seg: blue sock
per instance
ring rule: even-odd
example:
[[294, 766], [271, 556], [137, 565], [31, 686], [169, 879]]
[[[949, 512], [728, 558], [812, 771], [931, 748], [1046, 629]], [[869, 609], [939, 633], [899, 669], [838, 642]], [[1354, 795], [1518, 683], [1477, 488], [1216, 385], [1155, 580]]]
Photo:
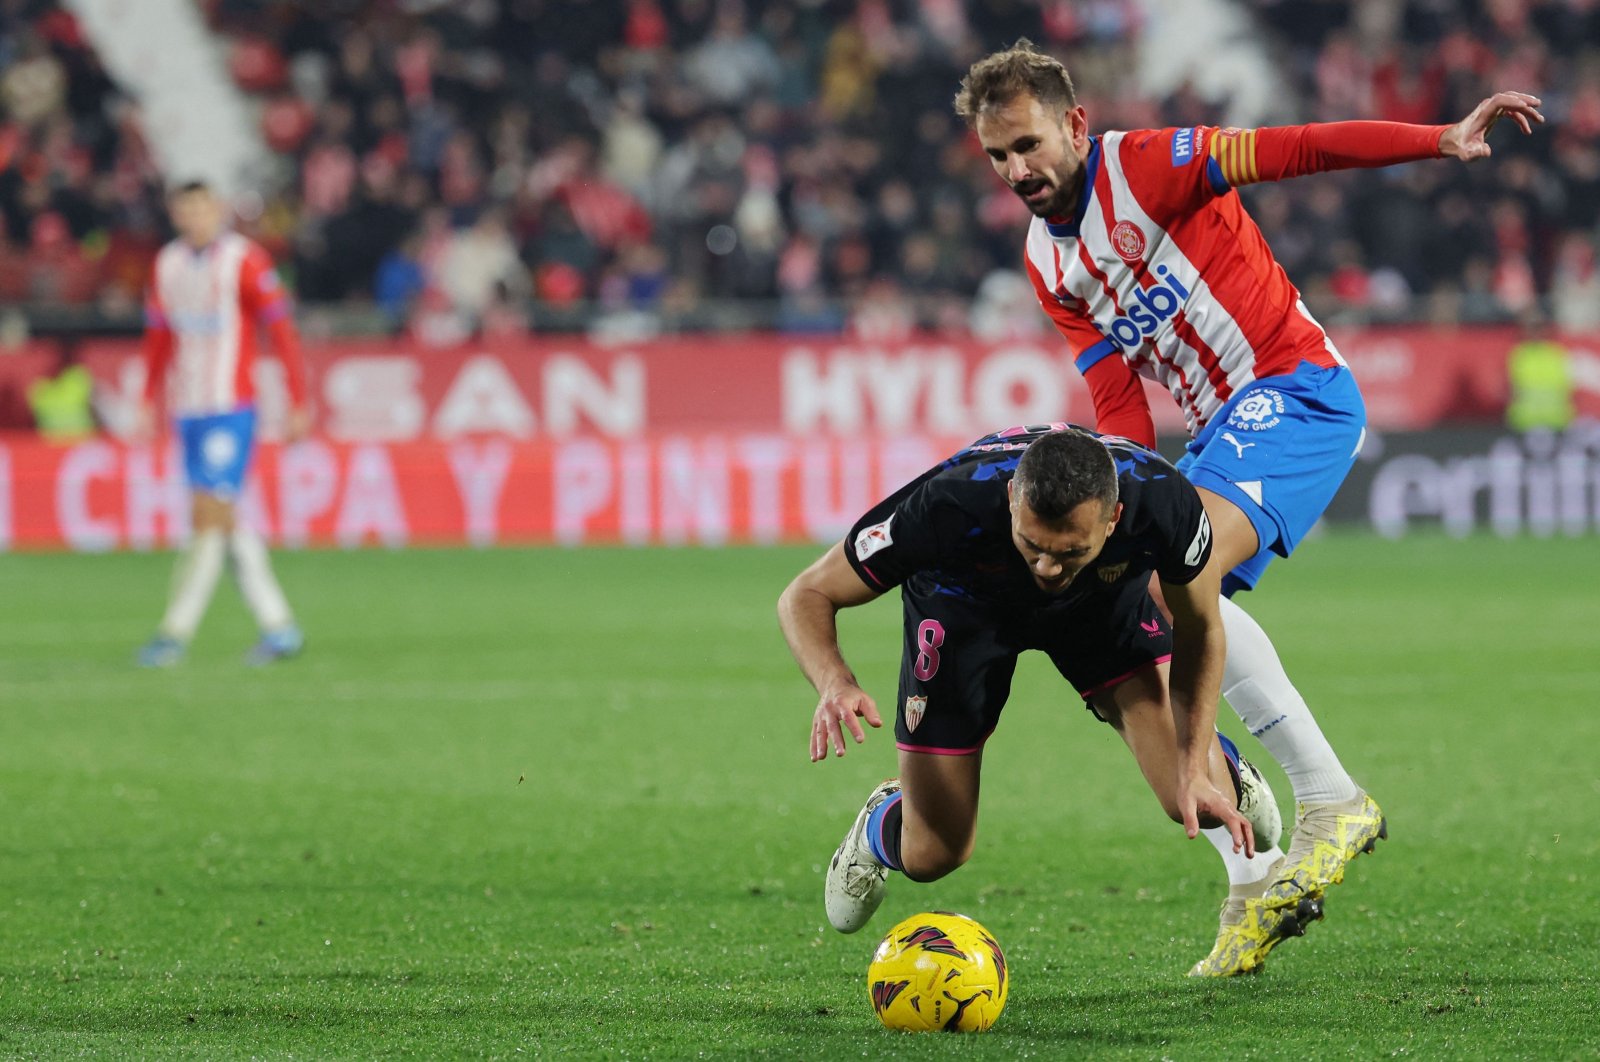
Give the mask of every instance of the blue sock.
[[1229, 768], [1236, 792], [1236, 799], [1242, 800], [1243, 796], [1242, 790], [1241, 769], [1239, 765], [1240, 755], [1235, 744], [1218, 730], [1217, 737]]
[[902, 870], [900, 858], [901, 812], [902, 792], [896, 792], [893, 796], [883, 802], [870, 813], [866, 830], [868, 843], [874, 857], [885, 866], [894, 870]]

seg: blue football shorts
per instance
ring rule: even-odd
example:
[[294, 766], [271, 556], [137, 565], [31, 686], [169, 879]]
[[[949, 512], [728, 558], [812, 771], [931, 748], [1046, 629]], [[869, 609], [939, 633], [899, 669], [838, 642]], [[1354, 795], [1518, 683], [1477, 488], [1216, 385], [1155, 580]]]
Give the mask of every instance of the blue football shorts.
[[1365, 439], [1366, 414], [1364, 402], [1351, 372], [1343, 366], [1325, 368], [1303, 361], [1293, 374], [1261, 378], [1236, 393], [1189, 445], [1176, 466], [1193, 484], [1229, 499], [1249, 517], [1257, 532], [1260, 551], [1223, 577], [1224, 594], [1255, 587], [1274, 555], [1287, 556], [1323, 514], [1352, 467]]
[[176, 425], [182, 447], [187, 480], [192, 490], [225, 499], [235, 498], [240, 493], [254, 447], [256, 412], [253, 406], [245, 406], [231, 412], [221, 414], [177, 417]]

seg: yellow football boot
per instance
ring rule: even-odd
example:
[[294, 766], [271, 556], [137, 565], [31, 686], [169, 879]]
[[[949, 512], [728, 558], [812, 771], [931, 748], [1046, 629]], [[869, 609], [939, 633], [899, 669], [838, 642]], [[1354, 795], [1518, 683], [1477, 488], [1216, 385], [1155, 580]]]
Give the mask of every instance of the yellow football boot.
[[1290, 909], [1266, 906], [1262, 897], [1277, 881], [1287, 864], [1287, 856], [1280, 858], [1259, 882], [1232, 886], [1221, 911], [1219, 932], [1211, 952], [1187, 972], [1189, 977], [1225, 977], [1255, 972], [1263, 966], [1270, 951], [1283, 940], [1304, 934], [1307, 924], [1323, 917], [1320, 901], [1306, 897]]
[[1378, 840], [1387, 838], [1387, 824], [1382, 809], [1363, 791], [1350, 801], [1336, 804], [1297, 805], [1297, 816], [1285, 865], [1261, 899], [1267, 906], [1279, 909], [1293, 909], [1303, 898], [1321, 901], [1328, 887], [1342, 882], [1347, 864], [1359, 854], [1373, 852]]

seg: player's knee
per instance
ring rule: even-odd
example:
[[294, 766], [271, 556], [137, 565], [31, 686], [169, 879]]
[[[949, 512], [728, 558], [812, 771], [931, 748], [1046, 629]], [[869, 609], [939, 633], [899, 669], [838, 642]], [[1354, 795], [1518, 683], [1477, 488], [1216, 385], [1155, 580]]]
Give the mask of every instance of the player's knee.
[[199, 531], [216, 529], [225, 530], [231, 528], [234, 516], [234, 506], [231, 501], [208, 494], [201, 493], [194, 496], [192, 510], [192, 520], [194, 528]]
[[902, 870], [907, 877], [918, 882], [933, 882], [951, 873], [963, 865], [971, 855], [972, 844], [970, 840], [964, 845], [958, 848], [939, 843], [902, 848]]
[[915, 861], [908, 859], [904, 860], [903, 873], [912, 880], [924, 883], [932, 882], [941, 879], [960, 867], [965, 861], [964, 857], [948, 855]]

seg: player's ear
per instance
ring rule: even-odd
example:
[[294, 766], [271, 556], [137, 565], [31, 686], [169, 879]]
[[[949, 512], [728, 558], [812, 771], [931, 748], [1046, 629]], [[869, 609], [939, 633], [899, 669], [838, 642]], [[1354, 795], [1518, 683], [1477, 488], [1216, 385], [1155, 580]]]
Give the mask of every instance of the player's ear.
[[1076, 149], [1081, 153], [1087, 151], [1089, 135], [1086, 111], [1083, 106], [1079, 105], [1066, 112], [1066, 126], [1069, 138]]
[[1115, 505], [1111, 515], [1108, 527], [1108, 535], [1113, 531], [1120, 520], [1124, 510], [1123, 504], [1119, 501]]

